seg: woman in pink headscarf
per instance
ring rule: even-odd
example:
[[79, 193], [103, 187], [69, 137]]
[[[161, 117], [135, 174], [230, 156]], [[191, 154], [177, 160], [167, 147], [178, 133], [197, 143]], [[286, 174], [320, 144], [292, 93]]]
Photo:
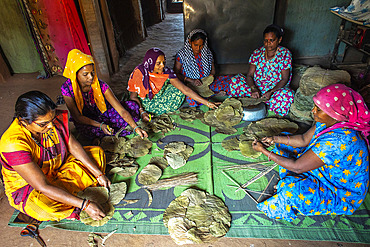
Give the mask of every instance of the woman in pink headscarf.
[[[254, 141], [253, 148], [268, 156], [271, 160], [280, 165], [280, 180], [277, 186], [277, 194], [256, 206], [269, 217], [290, 221], [296, 218], [298, 213], [305, 215], [320, 215], [325, 214], [350, 215], [360, 206], [366, 195], [369, 184], [369, 153], [367, 136], [370, 129], [369, 123], [370, 119], [370, 113], [361, 95], [345, 85], [339, 84], [334, 84], [321, 89], [313, 98], [315, 105], [312, 111], [316, 124], [304, 134], [292, 136], [275, 136], [263, 138], [261, 142]], [[268, 146], [275, 143], [275, 148], [271, 153], [267, 151], [263, 144]]]

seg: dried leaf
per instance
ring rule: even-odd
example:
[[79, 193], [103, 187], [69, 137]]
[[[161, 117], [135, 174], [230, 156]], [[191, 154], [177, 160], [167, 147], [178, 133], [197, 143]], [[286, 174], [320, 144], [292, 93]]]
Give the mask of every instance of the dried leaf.
[[254, 158], [254, 159], [259, 157], [262, 153], [254, 150], [252, 146], [253, 141], [240, 141], [239, 144], [239, 148], [241, 152], [242, 155], [247, 157]]
[[228, 139], [224, 139], [221, 144], [223, 148], [227, 150], [228, 151], [240, 150], [239, 147], [239, 141], [237, 137], [233, 137], [235, 138]]
[[114, 136], [106, 136], [102, 138], [101, 141], [100, 145], [104, 151], [114, 153], [120, 153], [124, 152], [122, 150], [125, 145], [126, 141], [126, 138], [124, 137], [118, 137], [118, 138]]
[[190, 146], [186, 144], [183, 142], [171, 142], [166, 145], [164, 149], [164, 155], [168, 163], [173, 169], [177, 169], [185, 165], [187, 161], [194, 149]]
[[200, 119], [204, 117], [204, 112], [199, 109], [198, 109], [194, 107], [182, 107], [184, 108], [180, 108], [179, 111], [178, 116], [179, 114], [180, 118], [186, 121], [191, 122], [195, 120], [196, 119]]
[[114, 163], [110, 163], [109, 165], [114, 166], [109, 172], [109, 174], [113, 174], [115, 173], [121, 176], [125, 177], [129, 177], [134, 175], [137, 171], [139, 166], [135, 163], [134, 164], [135, 160], [131, 158], [132, 159], [123, 159], [119, 160]]
[[127, 153], [127, 155], [135, 158], [144, 156], [145, 155], [149, 153], [149, 150], [152, 146], [152, 142], [146, 138], [141, 138], [140, 136], [136, 136], [127, 142], [124, 148], [125, 153]]
[[167, 133], [175, 129], [176, 126], [174, 125], [173, 121], [169, 115], [167, 114], [161, 114], [163, 115], [152, 117], [152, 118], [150, 122], [141, 122], [140, 124], [143, 130], [147, 131], [149, 133], [157, 133], [161, 132], [163, 133]]
[[209, 86], [214, 80], [214, 78], [211, 74], [210, 76], [205, 77], [201, 79], [202, 83], [202, 85], [198, 86], [194, 85], [190, 85], [191, 88], [195, 91], [201, 96], [206, 98], [211, 96], [215, 93], [209, 88]]
[[149, 162], [149, 164], [152, 164], [157, 166], [163, 170], [168, 167], [168, 163], [166, 159], [163, 157], [155, 156], [157, 157], [152, 157]]
[[78, 197], [90, 200], [100, 205], [106, 215], [102, 220], [98, 220], [98, 221], [92, 219], [86, 212], [87, 211], [81, 211], [80, 216], [81, 222], [87, 225], [94, 226], [101, 226], [107, 223], [113, 216], [115, 208], [114, 207], [109, 201], [109, 193], [107, 188], [103, 187], [88, 187], [83, 191], [78, 193], [77, 195]]
[[119, 203], [124, 198], [126, 194], [127, 188], [126, 182], [121, 182], [119, 183], [115, 183], [110, 185], [109, 199], [112, 204], [115, 205]]
[[148, 164], [147, 166], [142, 169], [138, 176], [138, 182], [144, 185], [148, 185], [153, 184], [157, 181], [158, 181], [162, 174], [162, 170], [158, 167], [156, 165]]

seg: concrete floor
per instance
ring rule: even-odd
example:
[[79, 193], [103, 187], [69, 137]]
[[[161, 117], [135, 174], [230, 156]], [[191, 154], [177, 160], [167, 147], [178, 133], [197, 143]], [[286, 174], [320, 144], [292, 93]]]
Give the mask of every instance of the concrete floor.
[[[173, 57], [183, 44], [182, 14], [168, 14], [165, 21], [152, 27], [148, 31], [149, 37], [142, 43], [128, 51], [126, 55], [121, 60], [120, 71], [112, 77], [110, 84], [116, 94], [123, 94], [127, 84], [127, 79], [132, 70], [140, 63], [144, 56], [146, 50], [154, 46], [162, 48], [167, 55], [167, 61], [169, 66], [173, 66]], [[44, 80], [40, 79], [36, 79], [37, 73], [32, 74], [19, 74], [15, 75], [5, 83], [1, 84], [0, 97], [0, 115], [3, 119], [0, 123], [0, 135], [4, 132], [11, 123], [14, 112], [15, 101], [20, 94], [32, 90], [39, 90], [44, 92], [54, 99], [60, 94], [60, 87], [65, 80], [62, 76], [57, 76]], [[291, 240], [228, 238], [223, 238], [213, 244], [208, 244], [196, 245], [202, 247], [208, 247], [212, 246], [216, 247], [227, 246], [237, 247], [242, 246], [267, 246], [271, 247], [290, 246], [319, 246], [328, 247], [341, 246], [345, 247], [356, 246], [368, 246], [370, 245], [335, 242], [301, 241]], [[9, 205], [6, 197], [1, 197], [0, 202], [0, 232], [1, 246], [39, 246], [36, 240], [26, 237], [19, 236], [21, 229], [16, 227], [9, 227], [7, 224], [14, 210]], [[177, 246], [169, 236], [149, 235], [115, 234], [106, 241], [106, 246], [153, 247], [164, 247]], [[50, 228], [42, 229], [40, 234], [48, 246], [88, 246], [87, 241], [88, 233], [82, 232], [75, 232]], [[165, 34], [171, 31], [171, 35], [162, 36], [159, 34]]]

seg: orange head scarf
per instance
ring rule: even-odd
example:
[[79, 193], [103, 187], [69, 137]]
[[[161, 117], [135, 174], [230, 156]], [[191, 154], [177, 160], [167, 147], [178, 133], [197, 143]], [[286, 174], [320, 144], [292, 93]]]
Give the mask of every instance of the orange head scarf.
[[[63, 74], [63, 76], [71, 80], [73, 90], [77, 107], [82, 115], [83, 104], [84, 106], [83, 100], [82, 93], [79, 85], [77, 81], [77, 72], [83, 67], [90, 64], [95, 64], [92, 56], [83, 53], [77, 49], [72, 49], [68, 54], [65, 68]], [[107, 110], [106, 104], [105, 103], [105, 99], [101, 90], [100, 84], [95, 70], [95, 65], [94, 68], [95, 75], [91, 87], [93, 91], [93, 96], [99, 110], [103, 113]]]

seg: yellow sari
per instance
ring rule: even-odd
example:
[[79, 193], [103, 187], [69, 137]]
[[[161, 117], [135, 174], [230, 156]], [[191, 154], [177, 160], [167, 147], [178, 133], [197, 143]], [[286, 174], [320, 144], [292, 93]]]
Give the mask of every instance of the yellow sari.
[[[32, 162], [38, 165], [52, 185], [62, 188], [74, 195], [88, 187], [97, 185], [97, 180], [80, 161], [68, 153], [67, 147], [69, 138], [68, 121], [68, 112], [57, 110], [56, 114], [57, 116], [52, 129], [43, 135], [40, 146], [33, 140], [29, 131], [19, 123], [18, 119], [15, 119], [10, 126], [4, 133], [0, 141], [0, 162], [3, 166], [2, 173], [4, 181], [5, 191], [9, 201], [10, 205], [22, 212], [40, 221], [45, 221], [50, 220], [57, 221], [69, 217], [74, 210], [74, 207], [53, 200], [33, 188], [13, 169], [13, 166], [26, 164]], [[83, 147], [87, 153], [98, 165], [101, 171], [105, 172], [105, 155], [103, 150], [99, 147]]]

